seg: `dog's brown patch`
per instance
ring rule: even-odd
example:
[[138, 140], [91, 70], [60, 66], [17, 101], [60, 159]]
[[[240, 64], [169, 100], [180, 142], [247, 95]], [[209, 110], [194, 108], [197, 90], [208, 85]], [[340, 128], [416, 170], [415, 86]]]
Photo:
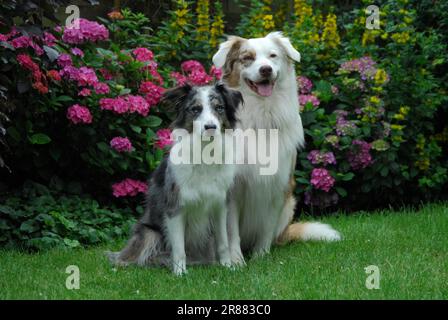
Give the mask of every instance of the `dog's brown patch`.
[[303, 236], [307, 223], [292, 223], [287, 226], [287, 227], [277, 239], [275, 244], [281, 245], [292, 241], [301, 240]]
[[255, 60], [256, 58], [256, 54], [255, 50], [251, 49], [246, 49], [248, 50], [241, 51], [240, 56], [240, 60], [242, 65], [246, 67], [250, 66]]
[[240, 84], [240, 70], [241, 72], [240, 64], [241, 54], [240, 50], [242, 45], [246, 39], [238, 37], [232, 37], [228, 40], [232, 42], [231, 47], [227, 55], [225, 63], [223, 67], [223, 80], [231, 87], [238, 87]]
[[294, 191], [296, 186], [295, 173], [296, 162], [297, 154], [297, 153], [296, 150], [292, 156], [293, 157], [292, 160], [290, 176], [288, 185], [285, 191], [285, 202], [289, 199], [287, 198], [294, 196]]

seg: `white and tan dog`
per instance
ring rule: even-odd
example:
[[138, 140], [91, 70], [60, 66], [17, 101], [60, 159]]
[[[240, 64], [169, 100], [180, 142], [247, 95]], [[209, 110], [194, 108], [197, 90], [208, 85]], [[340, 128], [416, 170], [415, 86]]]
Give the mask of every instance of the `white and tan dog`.
[[278, 159], [279, 167], [275, 175], [260, 175], [259, 170], [260, 164], [250, 165], [239, 165], [235, 186], [232, 190], [229, 203], [229, 243], [233, 263], [245, 264], [242, 252], [249, 252], [257, 255], [269, 252], [271, 245], [275, 243], [283, 243], [295, 240], [340, 240], [340, 234], [328, 225], [317, 223], [292, 223], [296, 201], [293, 194], [295, 183], [294, 174], [297, 148], [304, 146], [304, 134], [299, 111], [298, 93], [294, 65], [294, 61], [300, 62], [300, 54], [280, 32], [274, 32], [263, 38], [246, 39], [234, 36], [229, 37], [227, 41], [221, 44], [219, 50], [213, 57], [214, 65], [223, 69], [223, 81], [230, 87], [238, 90], [242, 93], [245, 103], [237, 112], [241, 129], [278, 129]]

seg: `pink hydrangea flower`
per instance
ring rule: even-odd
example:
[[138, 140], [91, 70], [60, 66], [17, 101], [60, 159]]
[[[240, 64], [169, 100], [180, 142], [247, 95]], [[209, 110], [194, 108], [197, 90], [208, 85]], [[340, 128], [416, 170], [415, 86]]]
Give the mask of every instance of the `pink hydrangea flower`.
[[305, 106], [309, 101], [314, 107], [316, 107], [320, 105], [320, 103], [319, 99], [315, 96], [311, 94], [307, 95], [299, 95], [299, 103], [301, 106]]
[[318, 164], [322, 164], [325, 166], [331, 164], [336, 164], [336, 160], [334, 155], [333, 152], [323, 152], [319, 150], [313, 150], [308, 154], [307, 158], [311, 163], [315, 165]]
[[57, 64], [62, 68], [66, 67], [67, 66], [72, 66], [72, 60], [70, 55], [65, 53], [63, 53], [59, 55], [57, 59]]
[[188, 82], [194, 85], [205, 85], [211, 82], [215, 78], [220, 79], [222, 75], [222, 70], [212, 67], [208, 75], [205, 69], [201, 63], [195, 60], [189, 60], [181, 63], [182, 74], [177, 72], [171, 72], [170, 77], [176, 81], [176, 85], [182, 85]]
[[30, 48], [31, 46], [34, 50], [36, 54], [36, 55], [40, 56], [44, 54], [44, 50], [38, 45], [36, 43], [32, 41], [30, 44]]
[[83, 88], [78, 94], [80, 96], [87, 97], [85, 96], [90, 96], [91, 94], [91, 90], [87, 88]]
[[113, 74], [108, 70], [104, 68], [102, 68], [99, 70], [101, 74], [106, 81], [112, 80], [113, 78]]
[[60, 76], [73, 81], [77, 80], [79, 71], [78, 70], [78, 69], [70, 65], [62, 68], [59, 72]]
[[15, 48], [26, 48], [30, 46], [32, 42], [32, 40], [30, 37], [26, 36], [21, 36], [16, 38], [11, 41], [11, 45]]
[[93, 85], [98, 82], [98, 79], [94, 70], [94, 69], [86, 67], [82, 67], [78, 69], [78, 75], [76, 80], [78, 81], [78, 86], [84, 86]]
[[122, 97], [119, 97], [115, 98], [104, 98], [100, 99], [99, 104], [100, 102], [100, 108], [103, 110], [109, 110], [119, 114], [123, 114], [129, 111], [129, 104], [127, 100]]
[[44, 44], [51, 47], [52, 46], [54, 46], [57, 40], [54, 36], [54, 35], [48, 32], [44, 32], [44, 35], [43, 40]]
[[25, 54], [18, 54], [16, 58], [20, 66], [30, 71], [35, 72], [39, 70], [39, 66], [35, 63], [29, 55]]
[[100, 94], [108, 94], [110, 92], [110, 88], [109, 87], [106, 83], [96, 82], [95, 84], [94, 82], [94, 87], [95, 93]]
[[149, 112], [150, 108], [149, 104], [144, 98], [140, 96], [129, 95], [126, 97], [128, 104], [129, 102], [129, 111], [132, 113], [136, 112], [143, 116], [147, 116]]
[[222, 77], [222, 70], [221, 68], [217, 68], [214, 66], [212, 66], [209, 73], [210, 75], [211, 76], [218, 80], [220, 80]]
[[67, 109], [67, 118], [72, 121], [72, 123], [76, 124], [83, 123], [88, 124], [92, 122], [92, 116], [88, 108], [87, 107], [76, 104]]
[[71, 52], [73, 55], [82, 57], [84, 56], [84, 52], [80, 49], [75, 47], [76, 48], [72, 48], [71, 51]]
[[63, 33], [62, 40], [67, 43], [72, 44], [81, 44], [89, 41], [94, 42], [102, 40], [107, 40], [109, 37], [109, 32], [105, 26], [96, 22], [87, 20], [87, 19], [80, 18], [75, 20], [74, 20], [72, 24], [65, 28]]
[[159, 85], [163, 85], [163, 79], [161, 75], [157, 72], [158, 65], [155, 61], [151, 61], [146, 65], [141, 68], [142, 73], [143, 72], [149, 72], [152, 77], [153, 80], [157, 82], [158, 82]]
[[130, 140], [126, 137], [114, 137], [110, 142], [110, 146], [118, 152], [131, 152], [132, 150], [132, 145]]
[[358, 72], [360, 75], [363, 81], [369, 80], [373, 80], [377, 71], [376, 62], [371, 59], [373, 58], [366, 56], [361, 58], [348, 61], [342, 64], [339, 69], [337, 73], [341, 74], [353, 72]]
[[149, 104], [149, 106], [153, 106], [159, 103], [160, 100], [163, 94], [164, 90], [162, 87], [160, 87], [149, 81], [147, 81], [141, 83], [139, 89], [140, 93], [145, 94], [145, 98], [146, 100]]
[[135, 49], [134, 49], [132, 53], [134, 54], [136, 60], [142, 62], [146, 62], [150, 61], [154, 59], [154, 55], [152, 51], [146, 48], [140, 47]]
[[354, 170], [358, 170], [363, 169], [370, 165], [373, 162], [371, 154], [370, 155], [371, 144], [364, 141], [358, 140], [353, 140], [352, 144], [354, 150], [348, 151], [347, 159]]
[[205, 85], [209, 83], [209, 82], [213, 80], [214, 79], [210, 76], [204, 71], [198, 70], [194, 70], [196, 71], [191, 72], [189, 76], [188, 75], [188, 80], [194, 85]]
[[176, 81], [176, 85], [178, 86], [182, 86], [188, 81], [187, 77], [182, 74], [178, 72], [171, 72], [170, 77]]
[[193, 72], [194, 71], [201, 71], [205, 72], [205, 70], [203, 66], [199, 61], [193, 60], [186, 60], [188, 61], [184, 61], [181, 65], [181, 68], [184, 72], [189, 73]]
[[116, 197], [135, 196], [139, 193], [146, 193], [148, 188], [148, 186], [146, 182], [130, 179], [129, 178], [117, 183], [116, 183], [112, 185], [113, 193], [114, 196]]
[[310, 79], [304, 76], [298, 76], [297, 79], [299, 90], [300, 93], [305, 95], [311, 93], [311, 92], [313, 85], [313, 84]]
[[3, 34], [0, 34], [0, 42], [6, 42], [8, 40], [8, 36]]
[[322, 190], [328, 193], [333, 186], [335, 182], [335, 179], [330, 175], [329, 171], [323, 168], [314, 168], [312, 171], [311, 175], [311, 179], [310, 181], [313, 186], [317, 189]]
[[156, 142], [155, 142], [154, 146], [159, 149], [163, 149], [167, 146], [171, 145], [173, 142], [173, 141], [171, 137], [171, 130], [169, 129], [161, 129], [156, 132], [157, 138]]

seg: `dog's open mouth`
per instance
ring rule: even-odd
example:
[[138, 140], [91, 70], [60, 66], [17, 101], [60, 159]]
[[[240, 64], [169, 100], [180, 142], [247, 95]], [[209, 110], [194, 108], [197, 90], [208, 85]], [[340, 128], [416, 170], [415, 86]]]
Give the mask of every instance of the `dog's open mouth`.
[[263, 80], [259, 82], [255, 82], [250, 80], [246, 78], [245, 80], [248, 85], [253, 91], [261, 96], [266, 97], [268, 97], [272, 95], [273, 89], [275, 84], [275, 80]]

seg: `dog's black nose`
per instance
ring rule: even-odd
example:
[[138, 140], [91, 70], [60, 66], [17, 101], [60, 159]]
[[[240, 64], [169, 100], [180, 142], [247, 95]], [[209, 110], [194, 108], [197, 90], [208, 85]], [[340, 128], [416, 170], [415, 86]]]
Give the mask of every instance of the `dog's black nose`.
[[272, 72], [273, 71], [271, 66], [264, 66], [260, 67], [259, 71], [261, 76], [266, 77], [267, 77], [271, 76]]
[[207, 124], [205, 125], [204, 126], [205, 130], [210, 130], [208, 129], [212, 130], [216, 130], [217, 126], [213, 124]]

